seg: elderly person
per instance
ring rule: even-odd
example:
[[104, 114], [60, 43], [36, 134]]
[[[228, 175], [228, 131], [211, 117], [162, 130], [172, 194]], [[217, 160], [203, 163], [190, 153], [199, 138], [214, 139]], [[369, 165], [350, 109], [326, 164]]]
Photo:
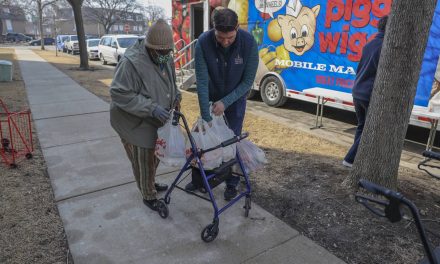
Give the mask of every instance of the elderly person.
[[157, 131], [170, 117], [170, 109], [180, 106], [180, 93], [177, 88], [172, 53], [174, 44], [171, 27], [164, 20], [160, 19], [151, 26], [144, 40], [139, 39], [133, 46], [127, 49], [124, 56], [116, 67], [115, 74], [110, 89], [111, 100], [110, 117], [111, 124], [120, 137], [128, 157], [131, 162], [134, 175], [139, 189], [142, 195], [144, 204], [154, 211], [158, 209], [157, 191], [164, 191], [169, 187], [164, 184], [155, 183], [155, 177], [158, 161], [154, 153]]

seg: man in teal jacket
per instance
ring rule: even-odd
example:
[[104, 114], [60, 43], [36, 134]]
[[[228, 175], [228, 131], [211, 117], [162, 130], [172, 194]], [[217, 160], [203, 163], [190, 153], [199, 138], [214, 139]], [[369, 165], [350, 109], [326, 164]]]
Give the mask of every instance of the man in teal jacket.
[[[200, 36], [196, 46], [195, 55], [195, 62], [198, 98], [202, 118], [209, 123], [212, 119], [211, 114], [218, 115], [225, 114], [229, 126], [234, 132], [237, 135], [241, 134], [246, 107], [246, 97], [253, 84], [259, 61], [257, 45], [252, 35], [238, 28], [238, 18], [236, 13], [232, 9], [224, 8], [215, 11], [213, 18], [214, 29], [206, 32]], [[225, 200], [231, 200], [237, 195], [237, 191], [236, 187], [239, 181], [239, 177], [231, 176], [226, 182], [227, 187], [224, 194]], [[209, 112], [210, 102], [213, 102], [212, 113]]]

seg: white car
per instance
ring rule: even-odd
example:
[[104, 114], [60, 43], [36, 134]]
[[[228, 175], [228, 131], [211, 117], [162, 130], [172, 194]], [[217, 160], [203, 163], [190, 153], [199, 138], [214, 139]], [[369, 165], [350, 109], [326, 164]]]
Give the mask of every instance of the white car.
[[88, 58], [92, 60], [93, 59], [99, 59], [98, 47], [100, 40], [101, 39], [87, 39], [86, 42]]
[[76, 35], [69, 35], [65, 41], [64, 42], [64, 48], [63, 50], [67, 52], [72, 54], [79, 53], [79, 49], [78, 38]]
[[139, 38], [138, 36], [134, 35], [106, 35], [101, 38], [98, 48], [99, 57], [103, 65], [105, 65], [108, 63], [118, 63], [121, 58], [122, 58], [124, 54], [126, 49], [134, 44]]

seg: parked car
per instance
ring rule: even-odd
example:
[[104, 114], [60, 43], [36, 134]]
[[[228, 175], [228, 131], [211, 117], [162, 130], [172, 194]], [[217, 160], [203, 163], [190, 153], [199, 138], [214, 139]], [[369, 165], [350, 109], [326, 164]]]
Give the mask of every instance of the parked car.
[[102, 63], [102, 64], [106, 65], [108, 63], [118, 63], [121, 58], [122, 58], [124, 54], [126, 49], [134, 44], [139, 38], [138, 36], [134, 35], [106, 35], [101, 38], [98, 48], [99, 57]]
[[88, 38], [89, 39], [97, 39], [101, 38], [97, 35], [85, 35], [87, 41]]
[[78, 39], [77, 35], [68, 35], [65, 41], [64, 42], [64, 47], [63, 52], [71, 53], [72, 54], [79, 53], [79, 48]]
[[6, 41], [19, 42], [27, 42], [32, 40], [32, 38], [21, 33], [16, 33], [10, 32], [6, 34]]
[[59, 35], [56, 37], [56, 41], [57, 45], [56, 43], [57, 49], [58, 51], [62, 51], [65, 52], [64, 45], [64, 41], [68, 39], [68, 35]]
[[101, 39], [87, 39], [86, 42], [88, 58], [91, 59], [99, 59], [98, 47], [100, 40]]
[[[53, 45], [55, 44], [55, 40], [52, 38], [44, 38], [44, 45]], [[36, 39], [38, 40], [33, 40], [29, 42], [29, 45], [32, 46], [37, 46], [41, 45], [41, 39]]]

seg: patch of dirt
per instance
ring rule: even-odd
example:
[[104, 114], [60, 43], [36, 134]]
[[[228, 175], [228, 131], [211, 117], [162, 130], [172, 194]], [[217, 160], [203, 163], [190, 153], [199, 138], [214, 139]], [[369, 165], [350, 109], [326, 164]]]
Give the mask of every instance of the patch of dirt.
[[[50, 181], [47, 172], [47, 168], [34, 130], [33, 134], [34, 146], [33, 158], [20, 160], [16, 169], [11, 169], [4, 163], [0, 164], [0, 263], [66, 263], [68, 248], [63, 226], [54, 198]], [[12, 82], [0, 83], [0, 98], [6, 105], [10, 112], [20, 111], [28, 107], [26, 94], [18, 63], [15, 59], [14, 50], [10, 49], [0, 48], [0, 60], [8, 60], [14, 62], [14, 73]], [[5, 115], [0, 115], [1, 121], [5, 120]]]
[[[348, 263], [386, 263], [390, 264], [415, 263], [423, 257], [424, 251], [413, 223], [406, 220], [391, 225], [386, 219], [376, 217], [362, 206], [355, 202], [352, 190], [342, 188], [341, 184], [350, 171], [340, 165], [347, 149], [336, 144], [287, 127], [279, 123], [247, 113], [243, 130], [250, 132], [250, 139], [265, 150], [269, 163], [263, 170], [251, 175], [253, 191], [253, 201], [284, 221], [300, 232]], [[399, 191], [416, 204], [423, 214], [429, 237], [435, 246], [440, 244], [440, 182], [418, 171], [401, 168], [399, 172]], [[108, 87], [114, 71], [103, 68], [99, 71], [89, 72], [85, 77], [67, 69], [79, 63], [77, 58], [65, 60], [39, 52], [38, 54], [52, 62], [57, 67], [95, 94], [108, 101]], [[191, 125], [200, 113], [196, 95], [189, 93], [183, 93], [182, 110]], [[104, 89], [107, 94], [103, 94]]]

